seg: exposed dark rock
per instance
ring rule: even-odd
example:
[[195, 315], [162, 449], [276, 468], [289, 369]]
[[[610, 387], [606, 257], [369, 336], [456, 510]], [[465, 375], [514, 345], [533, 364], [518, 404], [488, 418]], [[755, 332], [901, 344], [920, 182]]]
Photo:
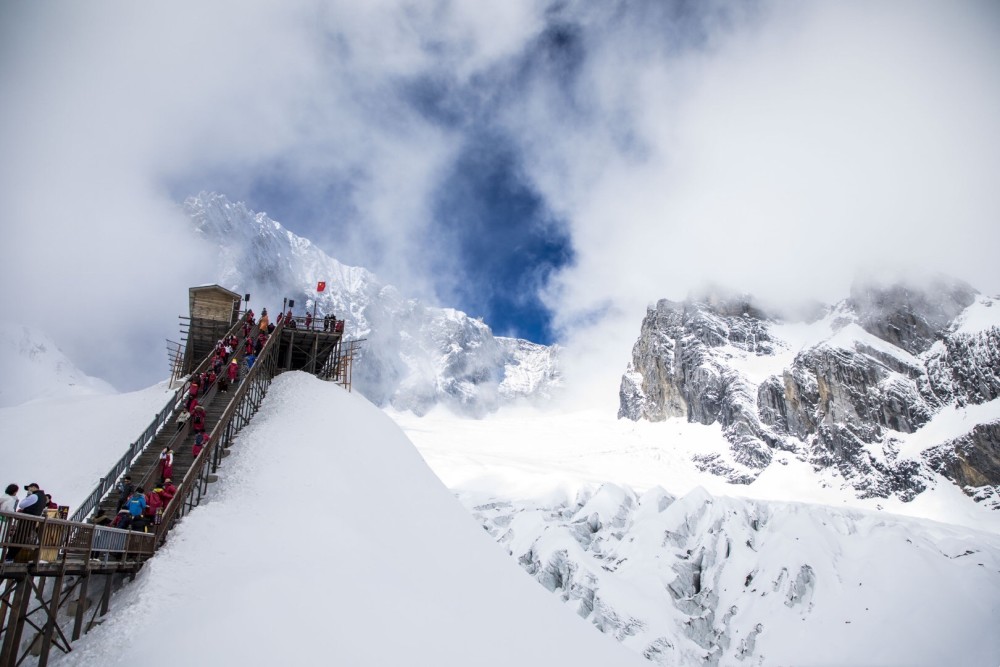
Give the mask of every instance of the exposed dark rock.
[[[750, 483], [771, 462], [774, 448], [789, 451], [818, 468], [833, 468], [863, 497], [897, 496], [907, 501], [926, 489], [931, 470], [919, 460], [901, 459], [892, 433], [914, 433], [946, 406], [984, 403], [1000, 397], [1000, 326], [965, 332], [954, 321], [976, 298], [975, 290], [961, 282], [942, 279], [925, 288], [855, 286], [850, 298], [830, 315], [834, 332], [853, 326], [858, 334], [844, 333], [800, 352], [783, 372], [757, 383], [746, 378], [732, 362], [733, 357], [771, 356], [783, 346], [771, 333], [772, 321], [746, 297], [722, 299], [711, 295], [681, 303], [661, 299], [647, 314], [621, 385], [619, 417], [657, 421], [677, 416], [706, 425], [719, 423], [730, 446], [731, 457], [710, 451], [693, 457], [698, 467], [736, 483]], [[990, 430], [970, 434], [968, 441], [948, 443], [923, 459], [935, 469], [979, 496], [983, 487], [1000, 484], [1000, 466], [990, 452]], [[992, 306], [988, 298], [980, 307]]]
[[940, 473], [964, 487], [973, 488], [987, 486], [1000, 487], [1000, 420], [990, 423], [977, 425], [966, 435], [925, 451], [923, 457], [933, 470]]
[[859, 324], [868, 332], [913, 354], [919, 354], [928, 350], [952, 320], [974, 301], [977, 291], [964, 282], [944, 277], [937, 277], [927, 286], [915, 287], [898, 284], [888, 286], [871, 283], [855, 283], [852, 287], [849, 302], [856, 312]]

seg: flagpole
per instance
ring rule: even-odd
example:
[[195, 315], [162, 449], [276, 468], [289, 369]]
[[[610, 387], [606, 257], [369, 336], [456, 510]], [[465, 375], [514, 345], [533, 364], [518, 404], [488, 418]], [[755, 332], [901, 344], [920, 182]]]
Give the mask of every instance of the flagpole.
[[326, 285], [326, 281], [318, 281], [316, 288], [316, 297], [314, 300], [313, 321], [314, 325], [316, 320], [316, 312], [318, 301], [319, 296], [325, 289]]

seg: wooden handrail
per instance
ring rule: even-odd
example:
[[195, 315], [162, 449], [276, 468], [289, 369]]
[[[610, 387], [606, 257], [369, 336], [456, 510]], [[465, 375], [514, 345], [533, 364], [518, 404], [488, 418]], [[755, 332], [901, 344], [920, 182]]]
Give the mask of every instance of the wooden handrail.
[[[19, 561], [37, 565], [41, 562], [64, 563], [68, 560], [86, 561], [96, 552], [119, 555], [144, 560], [154, 554], [156, 546], [155, 535], [84, 523], [18, 513], [0, 512], [0, 549], [5, 560], [12, 549], [16, 549], [20, 552], [32, 551], [32, 558]], [[0, 566], [0, 572], [9, 564], [3, 562]]]
[[[146, 429], [140, 438], [131, 444], [129, 448], [104, 478], [100, 478], [98, 484], [71, 517], [71, 521], [82, 521], [89, 517], [99, 505], [102, 500], [124, 474], [130, 471], [133, 463], [155, 440], [156, 436], [165, 423], [172, 420], [190, 389], [190, 379], [206, 371], [211, 365], [213, 355], [209, 354], [192, 372], [186, 382], [176, 390], [163, 409], [157, 413], [153, 423]], [[237, 318], [236, 322], [224, 336], [238, 335], [245, 321], [245, 316]], [[171, 441], [171, 446], [176, 439], [176, 435]]]

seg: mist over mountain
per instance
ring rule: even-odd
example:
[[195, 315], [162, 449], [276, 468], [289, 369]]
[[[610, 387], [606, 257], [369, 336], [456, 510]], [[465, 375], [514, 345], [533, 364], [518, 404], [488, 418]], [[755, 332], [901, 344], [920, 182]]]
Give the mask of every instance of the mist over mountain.
[[[264, 306], [277, 313], [285, 297], [295, 301], [295, 314], [316, 313], [319, 318], [330, 312], [345, 320], [345, 337], [365, 340], [360, 356], [354, 361], [353, 387], [377, 405], [387, 405], [421, 414], [439, 403], [467, 416], [481, 416], [515, 401], [545, 399], [559, 386], [558, 348], [494, 335], [488, 325], [455, 309], [431, 306], [405, 295], [405, 290], [384, 283], [367, 269], [343, 265], [308, 240], [295, 235], [263, 213], [255, 212], [218, 194], [203, 193], [187, 200], [184, 206], [203, 242], [216, 247], [217, 259], [212, 272], [219, 284], [240, 293], [251, 292], [251, 305], [258, 314]], [[320, 294], [314, 290], [318, 281], [326, 281], [327, 289]]]
[[11, 326], [0, 329], [0, 365], [8, 381], [0, 388], [0, 408], [17, 405], [41, 398], [45, 399], [114, 394], [114, 388], [105, 381], [85, 374], [59, 349], [54, 341], [45, 333], [23, 326]]

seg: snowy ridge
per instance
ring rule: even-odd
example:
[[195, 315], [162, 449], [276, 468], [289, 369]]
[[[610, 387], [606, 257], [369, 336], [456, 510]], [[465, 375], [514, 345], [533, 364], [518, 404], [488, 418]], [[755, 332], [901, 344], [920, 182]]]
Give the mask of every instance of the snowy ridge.
[[[505, 403], [551, 392], [559, 383], [552, 352], [526, 341], [508, 342], [494, 336], [487, 325], [454, 309], [429, 307], [413, 299], [407, 299], [394, 286], [382, 284], [376, 276], [363, 268], [349, 267], [331, 258], [307, 239], [296, 236], [263, 213], [255, 213], [241, 203], [231, 203], [222, 195], [203, 193], [184, 202], [198, 235], [219, 248], [219, 283], [239, 293], [251, 290], [258, 314], [262, 306], [280, 307], [283, 296], [296, 300], [296, 313], [312, 312], [315, 303], [318, 316], [331, 312], [345, 321], [346, 336], [368, 340], [354, 366], [353, 386], [374, 402], [422, 414], [440, 403], [464, 415], [483, 416]], [[304, 291], [324, 279], [329, 287], [322, 293]]]
[[116, 390], [106, 381], [86, 375], [75, 366], [73, 362], [62, 353], [49, 336], [23, 326], [12, 326], [0, 330], [0, 366], [4, 371], [7, 380], [0, 389], [0, 407], [8, 407], [39, 399], [65, 398], [113, 394]]

